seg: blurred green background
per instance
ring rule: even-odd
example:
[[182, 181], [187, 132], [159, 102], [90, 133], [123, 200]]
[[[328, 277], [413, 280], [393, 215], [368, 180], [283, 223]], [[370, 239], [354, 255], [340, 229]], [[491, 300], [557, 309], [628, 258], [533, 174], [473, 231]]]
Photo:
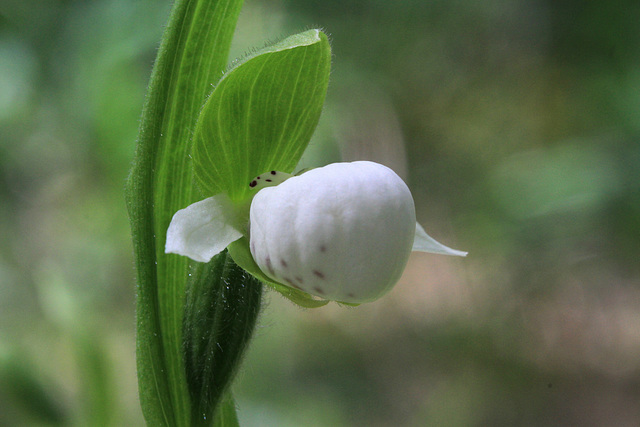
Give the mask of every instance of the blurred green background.
[[[467, 0], [246, 0], [232, 54], [236, 56], [267, 41], [319, 24], [332, 36], [334, 63], [327, 104], [317, 133], [301, 166], [314, 166], [337, 160], [372, 159], [393, 167], [409, 184], [416, 198], [418, 219], [438, 241], [471, 252], [467, 259], [415, 254], [401, 282], [385, 299], [353, 309], [334, 305], [314, 310], [302, 310], [269, 292], [255, 339], [234, 387], [243, 426], [640, 426], [640, 5], [637, 1]], [[132, 425], [144, 424], [137, 400], [135, 368], [134, 271], [123, 194], [124, 181], [131, 161], [147, 80], [170, 6], [167, 0], [0, 0], [0, 425]]]

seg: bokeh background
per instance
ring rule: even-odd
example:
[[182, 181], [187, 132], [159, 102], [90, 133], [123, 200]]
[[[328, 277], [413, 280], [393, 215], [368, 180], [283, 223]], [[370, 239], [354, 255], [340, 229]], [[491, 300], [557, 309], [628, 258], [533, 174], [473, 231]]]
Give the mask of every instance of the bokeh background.
[[[414, 254], [402, 280], [385, 299], [356, 308], [330, 306], [314, 310], [300, 309], [268, 292], [257, 333], [234, 387], [243, 426], [640, 426], [640, 3], [630, 0], [485, 0], [247, 0], [234, 43], [233, 57], [281, 36], [319, 25], [332, 36], [334, 63], [328, 99], [322, 120], [302, 166], [315, 166], [338, 160], [372, 159], [393, 167], [409, 184], [416, 198], [418, 219], [438, 241], [471, 252], [467, 259]], [[96, 418], [115, 426], [144, 424], [137, 400], [135, 367], [134, 272], [123, 193], [150, 70], [170, 6], [167, 0], [0, 0], [0, 425], [91, 425]]]

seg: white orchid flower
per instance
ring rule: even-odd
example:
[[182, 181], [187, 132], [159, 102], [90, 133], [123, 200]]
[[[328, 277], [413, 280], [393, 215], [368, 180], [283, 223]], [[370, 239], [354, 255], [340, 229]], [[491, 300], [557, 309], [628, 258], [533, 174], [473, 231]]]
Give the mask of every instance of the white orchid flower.
[[259, 189], [251, 202], [248, 223], [246, 214], [222, 193], [193, 204], [175, 214], [167, 231], [166, 252], [184, 255], [197, 261], [206, 262], [233, 242], [245, 236], [249, 238], [251, 255], [264, 275], [271, 280], [325, 299], [348, 303], [372, 302], [390, 290], [401, 277], [412, 250], [465, 257], [466, 252], [454, 250], [435, 241], [416, 223], [414, 202], [409, 189], [400, 177], [387, 167], [367, 160], [350, 163], [335, 163], [294, 176], [274, 171], [258, 176], [249, 185]]

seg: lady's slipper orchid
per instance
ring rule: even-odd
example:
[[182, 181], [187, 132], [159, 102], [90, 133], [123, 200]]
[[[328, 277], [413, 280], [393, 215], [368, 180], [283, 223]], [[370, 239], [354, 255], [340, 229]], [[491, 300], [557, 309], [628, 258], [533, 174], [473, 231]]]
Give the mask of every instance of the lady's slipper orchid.
[[414, 202], [409, 189], [399, 176], [385, 166], [367, 161], [336, 163], [295, 176], [273, 171], [257, 177], [248, 185], [259, 189], [251, 202], [247, 219], [247, 207], [237, 206], [223, 193], [193, 204], [175, 214], [167, 231], [166, 252], [184, 255], [205, 263], [229, 244], [248, 235], [251, 254], [264, 275], [273, 281], [326, 299], [349, 303], [360, 303], [376, 300], [391, 289], [399, 279], [406, 266], [411, 250], [461, 256], [467, 253], [448, 248], [431, 238], [416, 221]]

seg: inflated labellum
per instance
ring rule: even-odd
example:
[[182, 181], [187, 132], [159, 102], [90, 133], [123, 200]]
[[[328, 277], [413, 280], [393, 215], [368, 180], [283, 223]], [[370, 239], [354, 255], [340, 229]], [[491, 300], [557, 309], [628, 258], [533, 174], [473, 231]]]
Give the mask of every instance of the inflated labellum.
[[462, 256], [467, 253], [448, 248], [433, 239], [416, 223], [414, 202], [408, 186], [391, 169], [373, 162], [362, 161], [350, 163], [336, 163], [295, 176], [272, 171], [260, 175], [247, 184], [258, 189], [249, 206], [248, 225], [242, 223], [248, 218], [242, 207], [231, 202], [226, 195], [220, 194], [196, 203], [176, 213], [169, 228], [166, 251], [188, 256], [199, 261], [206, 261], [229, 244], [240, 239], [248, 240], [253, 264], [259, 268], [258, 279], [285, 286], [328, 300], [357, 304], [376, 300], [390, 290], [402, 275], [412, 250]]

